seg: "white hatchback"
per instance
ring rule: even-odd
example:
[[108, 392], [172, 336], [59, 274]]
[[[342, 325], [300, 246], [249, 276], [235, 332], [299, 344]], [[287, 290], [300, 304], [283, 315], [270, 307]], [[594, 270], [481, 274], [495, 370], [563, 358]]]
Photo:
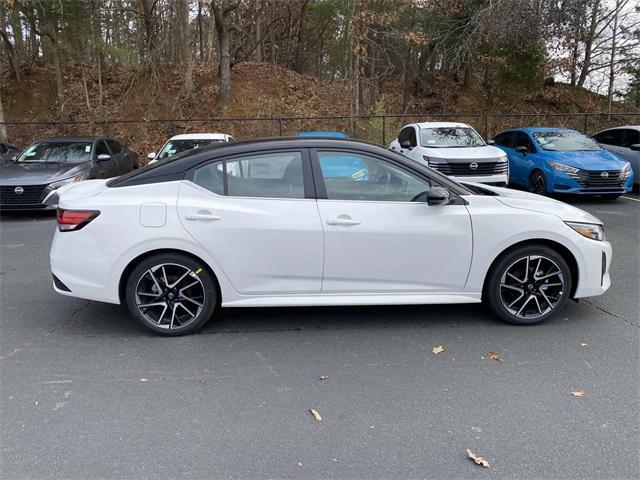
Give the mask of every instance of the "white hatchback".
[[507, 156], [502, 150], [486, 143], [473, 127], [467, 124], [451, 122], [424, 122], [407, 125], [401, 129], [397, 138], [390, 143], [389, 149], [400, 153], [420, 163], [425, 164], [446, 175], [462, 181], [478, 182], [498, 186], [506, 186], [509, 178], [509, 168]]
[[234, 139], [231, 135], [223, 133], [193, 133], [189, 134], [182, 134], [171, 137], [163, 146], [158, 153], [152, 152], [147, 155], [148, 164], [152, 164], [158, 161], [189, 150], [203, 147], [204, 146], [216, 143], [232, 142]]
[[55, 234], [50, 255], [54, 289], [63, 295], [127, 305], [132, 317], [151, 330], [166, 335], [186, 334], [199, 328], [221, 307], [475, 303], [485, 301], [502, 320], [518, 324], [535, 324], [559, 312], [569, 299], [603, 294], [610, 284], [611, 245], [605, 240], [602, 223], [591, 214], [557, 201], [528, 193], [476, 184], [464, 186], [407, 158], [374, 145], [346, 140], [295, 138], [233, 143], [198, 150], [168, 162], [162, 162], [112, 180], [91, 180], [59, 188], [58, 230]]

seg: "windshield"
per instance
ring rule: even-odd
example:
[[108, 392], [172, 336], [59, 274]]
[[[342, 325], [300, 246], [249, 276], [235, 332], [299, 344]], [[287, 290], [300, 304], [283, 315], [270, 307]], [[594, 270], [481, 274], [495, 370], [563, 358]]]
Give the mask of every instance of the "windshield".
[[576, 131], [568, 130], [566, 131], [533, 132], [533, 136], [543, 150], [567, 152], [572, 151], [598, 151], [602, 148], [592, 139]]
[[474, 130], [470, 128], [460, 127], [442, 127], [438, 128], [428, 128], [420, 130], [421, 145], [426, 147], [433, 148], [441, 148], [445, 147], [450, 148], [477, 147], [485, 146], [485, 143], [478, 133]]
[[80, 163], [89, 161], [91, 157], [93, 142], [44, 142], [34, 144], [24, 151], [15, 162], [22, 163]]
[[158, 156], [159, 159], [167, 158], [173, 155], [214, 143], [223, 142], [225, 141], [221, 139], [190, 139], [186, 140], [171, 140], [167, 142], [160, 152]]

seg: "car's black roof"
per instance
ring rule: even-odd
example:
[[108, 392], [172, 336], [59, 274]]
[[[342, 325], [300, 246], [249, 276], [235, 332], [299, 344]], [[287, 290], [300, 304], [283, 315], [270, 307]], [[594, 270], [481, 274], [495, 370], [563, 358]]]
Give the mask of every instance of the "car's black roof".
[[[420, 172], [434, 174], [432, 170], [398, 153], [385, 149], [379, 145], [363, 141], [351, 139], [341, 139], [321, 137], [279, 137], [277, 138], [267, 138], [224, 143], [218, 143], [191, 150], [114, 179], [109, 182], [109, 187], [121, 187], [177, 180], [183, 179], [186, 172], [199, 164], [225, 157], [240, 154], [292, 148], [336, 148], [357, 150], [361, 152], [390, 157], [394, 162], [401, 163], [410, 169]], [[435, 173], [443, 182], [456, 189], [461, 187], [442, 175]]]

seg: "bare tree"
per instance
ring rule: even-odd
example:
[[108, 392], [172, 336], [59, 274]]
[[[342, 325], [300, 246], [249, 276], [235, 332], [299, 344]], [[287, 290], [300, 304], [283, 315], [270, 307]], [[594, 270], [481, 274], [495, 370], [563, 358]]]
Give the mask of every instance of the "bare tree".
[[228, 22], [228, 17], [230, 13], [239, 7], [239, 2], [233, 3], [217, 0], [212, 0], [211, 6], [213, 11], [220, 55], [219, 56], [219, 81], [218, 104], [223, 107], [227, 105], [230, 99], [231, 81], [230, 36]]

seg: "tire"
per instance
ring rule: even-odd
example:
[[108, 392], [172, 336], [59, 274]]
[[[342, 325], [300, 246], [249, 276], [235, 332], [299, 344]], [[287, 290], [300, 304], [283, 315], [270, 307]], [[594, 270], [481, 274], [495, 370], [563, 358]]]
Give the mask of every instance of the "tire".
[[[203, 263], [181, 254], [168, 253], [155, 255], [145, 259], [133, 269], [126, 282], [126, 303], [132, 317], [145, 327], [160, 335], [169, 336], [177, 336], [192, 333], [201, 328], [211, 317], [217, 309], [219, 302], [218, 285], [216, 280]], [[147, 305], [146, 308], [139, 305]]]
[[[492, 311], [503, 321], [517, 325], [532, 325], [540, 323], [560, 312], [566, 306], [573, 284], [573, 278], [568, 264], [558, 252], [546, 246], [538, 244], [531, 244], [519, 247], [505, 254], [494, 263], [487, 277], [483, 294], [484, 299]], [[532, 279], [537, 275], [536, 280]]]
[[547, 195], [547, 190], [546, 181], [543, 172], [537, 169], [532, 171], [529, 177], [529, 190], [533, 193], [541, 195]]

